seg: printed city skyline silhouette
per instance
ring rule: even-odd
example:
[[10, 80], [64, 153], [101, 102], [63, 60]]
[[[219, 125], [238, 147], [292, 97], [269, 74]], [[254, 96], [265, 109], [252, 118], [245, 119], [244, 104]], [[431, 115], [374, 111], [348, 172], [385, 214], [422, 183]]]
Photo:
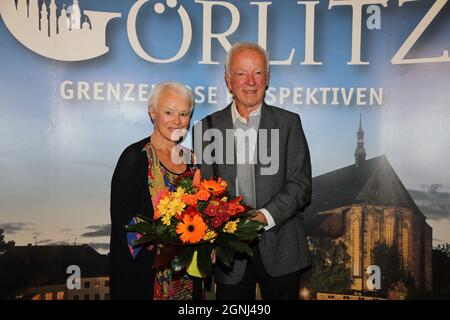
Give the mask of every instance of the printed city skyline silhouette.
[[15, 0], [0, 1], [0, 12], [6, 26], [13, 36], [29, 49], [48, 58], [65, 61], [79, 61], [91, 59], [107, 53], [110, 49], [105, 45], [106, 37], [106, 26], [111, 19], [122, 16], [120, 13], [113, 13], [82, 10], [78, 0], [73, 0], [70, 6], [66, 10], [66, 3], [58, 7], [55, 0], [44, 0], [39, 7], [39, 0], [17, 0], [17, 6]]

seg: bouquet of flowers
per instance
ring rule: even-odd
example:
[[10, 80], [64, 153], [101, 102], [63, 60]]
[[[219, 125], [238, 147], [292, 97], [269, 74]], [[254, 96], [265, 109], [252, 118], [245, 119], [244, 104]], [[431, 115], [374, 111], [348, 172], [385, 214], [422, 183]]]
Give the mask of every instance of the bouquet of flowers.
[[126, 230], [130, 232], [136, 232], [139, 236], [133, 245], [156, 245], [160, 254], [156, 256], [154, 268], [169, 266], [176, 272], [186, 268], [187, 272], [193, 276], [204, 277], [212, 273], [212, 262], [211, 257], [213, 250], [218, 261], [230, 267], [237, 252], [253, 256], [248, 243], [257, 238], [263, 226], [260, 222], [251, 219], [254, 215], [254, 210], [244, 205], [242, 196], [230, 198], [227, 193], [227, 182], [221, 178], [201, 179], [199, 169], [195, 172], [179, 176], [175, 182], [175, 191], [171, 192], [167, 189], [160, 193], [154, 201], [155, 207], [153, 219], [139, 215], [135, 218], [136, 224], [126, 226]]

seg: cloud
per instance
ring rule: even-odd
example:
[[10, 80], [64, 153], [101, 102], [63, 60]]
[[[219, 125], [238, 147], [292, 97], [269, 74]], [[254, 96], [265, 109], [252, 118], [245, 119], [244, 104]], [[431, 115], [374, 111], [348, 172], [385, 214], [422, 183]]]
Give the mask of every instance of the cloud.
[[110, 245], [109, 243], [89, 243], [88, 245], [94, 249], [96, 250], [109, 251]]
[[0, 224], [0, 229], [3, 229], [5, 233], [11, 234], [15, 234], [24, 230], [30, 230], [33, 223], [18, 222], [16, 223], [8, 223]]
[[90, 230], [94, 230], [95, 231], [90, 231], [82, 234], [81, 237], [106, 237], [110, 236], [111, 229], [111, 225], [110, 224], [106, 224], [104, 225], [95, 225], [89, 226], [86, 228]]
[[425, 191], [412, 190], [408, 190], [411, 196], [414, 200], [419, 208], [426, 217], [430, 219], [435, 220], [450, 219], [450, 192], [440, 192], [439, 189], [443, 189], [443, 184], [433, 184], [428, 186], [424, 186]]
[[38, 244], [41, 245], [43, 245], [51, 243], [55, 240], [52, 239], [46, 239], [42, 240], [38, 240]]
[[65, 245], [70, 245], [70, 242], [69, 244], [68, 240], [61, 240], [63, 241], [58, 241], [46, 244], [49, 246]]
[[443, 185], [441, 184], [433, 184], [428, 187], [428, 193], [429, 193], [434, 195], [439, 194], [438, 189], [442, 189], [443, 187]]

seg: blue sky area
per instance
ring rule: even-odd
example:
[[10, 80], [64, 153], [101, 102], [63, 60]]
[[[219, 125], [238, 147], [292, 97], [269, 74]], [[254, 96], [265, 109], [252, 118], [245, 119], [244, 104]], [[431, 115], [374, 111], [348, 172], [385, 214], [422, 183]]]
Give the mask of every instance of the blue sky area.
[[[181, 40], [181, 24], [175, 10], [182, 4], [188, 12], [193, 28], [192, 42], [186, 56], [171, 64], [155, 64], [141, 59], [133, 50], [127, 38], [127, 17], [134, 0], [79, 0], [81, 10], [120, 12], [122, 17], [111, 21], [106, 32], [106, 43], [110, 50], [106, 55], [85, 62], [60, 62], [40, 56], [18, 42], [0, 19], [0, 58], [2, 62], [0, 78], [0, 226], [6, 227], [6, 238], [21, 244], [32, 242], [36, 234], [40, 244], [70, 242], [98, 243], [97, 248], [105, 250], [108, 239], [110, 180], [118, 157], [126, 146], [150, 134], [153, 128], [148, 118], [145, 102], [66, 100], [61, 97], [60, 86], [63, 81], [71, 81], [152, 84], [167, 80], [176, 80], [191, 86], [218, 87], [218, 102], [214, 104], [197, 104], [193, 118], [194, 122], [226, 105], [223, 74], [225, 51], [217, 41], [212, 41], [212, 57], [219, 65], [198, 64], [202, 57], [202, 32], [203, 6], [191, 0], [179, 1], [174, 10], [166, 6], [165, 14], [157, 15], [153, 9], [156, 1], [150, 1], [143, 6], [138, 16], [137, 31], [143, 47], [159, 59], [175, 55]], [[273, 1], [269, 8], [268, 29], [268, 51], [273, 60], [286, 59], [293, 47], [296, 52], [291, 66], [271, 66], [271, 87], [304, 87], [365, 87], [384, 88], [384, 100], [381, 106], [291, 105], [289, 98], [282, 107], [300, 114], [311, 151], [314, 176], [352, 164], [360, 113], [363, 119], [366, 152], [369, 158], [385, 154], [408, 189], [427, 191], [431, 185], [441, 185], [438, 190], [449, 202], [441, 217], [428, 220], [434, 230], [435, 241], [450, 241], [450, 174], [448, 170], [450, 155], [450, 92], [450, 62], [393, 66], [389, 61], [431, 6], [429, 1], [409, 2], [400, 7], [397, 2], [389, 2], [388, 8], [381, 8], [381, 30], [362, 29], [362, 60], [369, 61], [370, 65], [347, 66], [351, 53], [351, 10], [347, 7], [335, 7], [328, 11], [328, 1], [319, 1], [316, 17], [315, 59], [324, 63], [319, 66], [300, 65], [304, 58], [304, 29], [305, 9], [294, 1]], [[450, 47], [450, 16], [447, 4], [411, 50], [409, 58], [439, 56]], [[226, 1], [238, 7], [241, 19], [237, 31], [229, 37], [230, 42], [257, 41], [257, 9], [247, 1]], [[224, 32], [231, 22], [229, 11], [217, 6], [213, 12], [212, 32]], [[58, 8], [73, 1], [56, 1]]]

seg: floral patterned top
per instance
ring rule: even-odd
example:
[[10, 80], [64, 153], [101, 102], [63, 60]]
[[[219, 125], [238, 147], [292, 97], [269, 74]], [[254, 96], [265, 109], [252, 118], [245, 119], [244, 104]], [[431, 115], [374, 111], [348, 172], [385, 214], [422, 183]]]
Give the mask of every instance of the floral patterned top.
[[[184, 271], [175, 273], [169, 268], [165, 268], [161, 270], [155, 270], [154, 288], [153, 289], [154, 300], [193, 300], [193, 281]], [[155, 204], [159, 202], [159, 199], [165, 190], [174, 191], [174, 182], [180, 174], [173, 173], [160, 162], [157, 156], [155, 149], [150, 140], [150, 142], [144, 146], [143, 151], [147, 153], [148, 163], [148, 181], [149, 189], [154, 209], [156, 210]], [[178, 144], [176, 147], [179, 154], [187, 165], [186, 171], [183, 174], [190, 170], [191, 171], [196, 170], [193, 164], [193, 155], [192, 151]], [[142, 247], [133, 245], [133, 241], [140, 238], [140, 235], [136, 233], [128, 233], [128, 243], [130, 251], [133, 257], [136, 257]], [[135, 218], [129, 224], [134, 224], [139, 221]]]

